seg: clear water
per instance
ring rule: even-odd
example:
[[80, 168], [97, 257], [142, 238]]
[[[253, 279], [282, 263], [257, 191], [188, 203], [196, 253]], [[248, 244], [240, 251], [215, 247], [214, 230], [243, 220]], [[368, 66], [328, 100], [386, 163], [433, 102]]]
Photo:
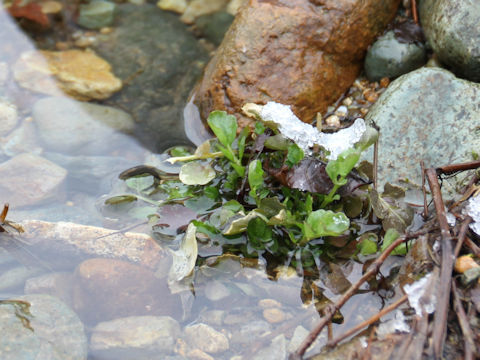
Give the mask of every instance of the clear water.
[[[188, 325], [204, 323], [225, 334], [229, 341], [229, 350], [211, 355], [218, 359], [230, 359], [237, 354], [248, 360], [254, 357], [249, 350], [253, 348], [258, 355], [262, 348], [273, 354], [275, 349], [270, 348], [273, 335], [284, 334], [287, 346], [294, 348], [299, 339], [291, 339], [298, 326], [311, 330], [320, 316], [314, 305], [327, 301], [335, 301], [347, 287], [361, 276], [364, 265], [351, 260], [333, 264], [320, 263], [320, 275], [298, 274], [293, 269], [287, 270], [280, 265], [276, 268], [267, 268], [265, 259], [243, 260], [237, 256], [222, 257], [215, 263], [212, 258], [223, 254], [224, 248], [212, 246], [201, 246], [200, 254], [205, 260], [196, 271], [195, 280], [179, 293], [173, 295], [182, 308], [180, 313], [165, 313], [179, 322], [182, 332]], [[21, 54], [37, 47], [33, 38], [38, 39], [43, 46], [51, 46], [54, 39], [45, 34], [24, 33], [4, 12], [0, 11], [0, 63], [8, 70], [4, 84], [0, 86], [1, 94], [17, 107], [19, 120], [14, 131], [24, 126], [33, 128], [25, 138], [18, 139], [7, 134], [0, 140], [2, 147], [0, 162], [5, 162], [22, 153], [33, 153], [59, 163], [68, 173], [65, 184], [52, 198], [38, 206], [18, 206], [12, 199], [19, 196], [0, 189], [0, 199], [11, 206], [7, 219], [15, 222], [43, 220], [55, 223], [62, 221], [113, 229], [121, 229], [136, 224], [139, 220], [103, 211], [102, 203], [106, 195], [121, 192], [125, 185], [118, 178], [119, 173], [129, 167], [141, 164], [161, 165], [162, 156], [154, 153], [133, 136], [120, 134], [112, 135], [112, 141], [104, 143], [102, 153], [92, 157], [86, 150], [83, 154], [59, 153], [56, 147], [49, 147], [40, 138], [31, 112], [35, 103], [46, 96], [23, 89], [17, 85], [10, 70]], [[9, 254], [1, 253], [3, 257], [13, 256], [15, 260], [0, 263], [0, 276], [22, 266], [39, 269], [35, 276], [60, 272], [72, 275], [84, 258], [70, 254], [61, 246], [34, 246], [17, 239], [1, 236], [0, 241]], [[337, 334], [375, 314], [391, 294], [380, 294], [366, 291], [354, 297], [342, 310], [343, 324], [333, 324], [333, 335]], [[196, 348], [180, 335], [169, 352], [176, 358], [189, 358], [188, 351]], [[0, 300], [13, 299], [24, 294], [24, 285], [29, 276], [15, 285], [0, 291]], [[166, 124], [162, 132], [157, 134], [159, 142], [174, 138], [185, 138], [178, 131], [182, 126], [174, 128]], [[82, 318], [108, 320], [117, 317], [103, 314], [102, 307], [90, 308], [91, 314], [80, 314]], [[89, 338], [98, 321], [85, 320], [85, 331]], [[121, 302], [124, 288], [113, 289], [108, 296]], [[140, 225], [129, 231], [150, 233], [150, 226]], [[163, 292], [149, 294], [156, 298], [169, 297], [168, 288], [163, 287]], [[131, 353], [115, 353], [115, 359], [131, 358]], [[395, 263], [392, 259], [382, 271], [385, 275]], [[71, 143], [76, 142], [77, 133], [67, 133]], [[184, 225], [184, 214], [179, 214], [178, 225]], [[174, 217], [169, 216], [170, 226], [174, 229]], [[325, 332], [316, 347], [326, 341]], [[182, 351], [181, 343], [186, 344], [188, 350]], [[24, 194], [36, 190], [27, 187]], [[158, 271], [168, 272], [168, 265]], [[68, 292], [71, 284], [60, 290]], [[98, 161], [108, 159], [101, 167]], [[181, 124], [182, 120], [180, 115], [175, 121]], [[78, 279], [73, 277], [73, 287]], [[168, 243], [159, 243], [166, 248]], [[69, 303], [72, 308], [79, 307]], [[175, 236], [175, 230], [170, 235]]]

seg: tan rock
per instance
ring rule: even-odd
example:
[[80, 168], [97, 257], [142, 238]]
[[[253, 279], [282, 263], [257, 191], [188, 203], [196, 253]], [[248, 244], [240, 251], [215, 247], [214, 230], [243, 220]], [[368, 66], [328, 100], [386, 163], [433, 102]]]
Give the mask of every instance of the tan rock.
[[235, 16], [241, 6], [247, 2], [247, 0], [231, 0], [227, 6], [226, 11], [231, 14]]
[[194, 349], [187, 354], [188, 359], [195, 360], [214, 360], [214, 358], [206, 353], [198, 349]]
[[222, 10], [228, 4], [228, 0], [192, 0], [188, 5], [188, 6], [183, 14], [180, 19], [184, 22], [188, 24], [192, 24], [195, 20], [199, 16]]
[[41, 3], [40, 4], [43, 13], [46, 14], [57, 14], [61, 12], [63, 8], [63, 4], [57, 1], [52, 1], [48, 0]]
[[125, 261], [110, 259], [97, 258], [84, 261], [76, 268], [73, 289], [73, 307], [85, 322], [96, 323], [100, 321], [106, 321], [121, 317], [150, 315], [178, 317], [181, 311], [181, 304], [180, 299], [171, 294], [165, 279], [159, 279], [155, 277], [153, 272], [145, 268]]
[[220, 353], [225, 351], [229, 349], [229, 342], [226, 336], [220, 332], [205, 324], [200, 323], [200, 324], [191, 325], [185, 328], [184, 332], [188, 343], [191, 347], [200, 349], [202, 351], [212, 354]]
[[106, 99], [115, 92], [120, 90], [122, 86], [121, 80], [114, 76], [108, 63], [91, 51], [72, 50], [60, 51], [46, 51], [40, 50], [23, 53], [14, 66], [14, 77], [21, 86], [36, 92], [59, 96], [64, 93], [78, 100]]
[[177, 12], [175, 13], [183, 14], [187, 8], [188, 5], [186, 0], [159, 0], [157, 4], [158, 7], [163, 10]]
[[195, 95], [195, 103], [199, 108], [202, 119], [206, 119], [212, 110], [225, 110], [240, 117], [241, 107], [248, 102], [263, 103], [274, 101], [293, 106], [293, 111], [302, 121], [311, 122], [318, 112], [323, 113], [329, 104], [338, 98], [354, 81], [361, 69], [363, 57], [368, 46], [390, 21], [395, 15], [399, 0], [329, 0], [318, 2], [306, 0], [293, 0], [286, 2], [282, 0], [248, 0], [248, 4], [241, 8], [215, 55], [208, 64]]
[[274, 308], [279, 308], [282, 306], [281, 303], [274, 299], [263, 299], [258, 302], [258, 306], [263, 309]]
[[286, 319], [286, 315], [285, 314], [281, 309], [277, 308], [268, 308], [270, 309], [265, 309], [263, 312], [263, 317], [270, 323], [277, 323], [282, 322]]
[[46, 159], [36, 155], [24, 153], [16, 156], [0, 165], [0, 199], [4, 202], [9, 202], [12, 208], [38, 204], [47, 202], [53, 200], [60, 200], [64, 195], [64, 184], [67, 174], [66, 170]]

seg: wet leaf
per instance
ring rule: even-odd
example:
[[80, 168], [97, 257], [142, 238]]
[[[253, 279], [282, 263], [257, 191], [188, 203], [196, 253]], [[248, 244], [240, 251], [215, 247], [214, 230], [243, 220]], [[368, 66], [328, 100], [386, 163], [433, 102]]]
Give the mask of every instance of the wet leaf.
[[358, 161], [360, 157], [360, 151], [356, 149], [351, 148], [346, 150], [339, 154], [336, 160], [330, 160], [326, 167], [326, 171], [332, 181], [336, 185], [341, 186], [346, 185], [347, 181], [346, 177], [352, 170]]
[[207, 120], [208, 124], [220, 142], [222, 144], [226, 147], [231, 146], [236, 137], [237, 125], [237, 121], [234, 115], [229, 115], [224, 111], [212, 111]]
[[359, 239], [359, 243], [357, 244], [357, 248], [360, 252], [361, 254], [365, 256], [373, 254], [377, 252], [377, 248], [378, 238], [376, 234], [372, 233], [364, 233]]
[[360, 151], [364, 151], [365, 150], [372, 145], [378, 140], [379, 134], [377, 130], [370, 126], [367, 126], [359, 141], [355, 144], [355, 148], [360, 149]]
[[221, 207], [221, 208], [215, 210], [212, 214], [209, 219], [210, 224], [214, 226], [215, 228], [220, 229], [224, 227], [227, 223], [227, 222], [237, 213], [225, 207]]
[[211, 143], [212, 139], [208, 139], [210, 140], [207, 140], [197, 147], [197, 148], [194, 153], [195, 156], [200, 156], [211, 153]]
[[250, 186], [251, 192], [252, 197], [256, 197], [256, 193], [257, 189], [261, 187], [263, 184], [263, 179], [264, 171], [263, 171], [261, 162], [259, 160], [255, 160], [251, 162], [250, 162], [249, 166], [248, 177], [248, 182]]
[[116, 205], [128, 203], [138, 200], [136, 199], [138, 198], [134, 195], [120, 195], [118, 196], [114, 196], [105, 200], [105, 204], [108, 205]]
[[189, 149], [183, 146], [178, 146], [170, 149], [170, 155], [173, 157], [181, 157], [191, 155]]
[[152, 206], [147, 206], [145, 207], [136, 207], [129, 210], [128, 213], [131, 216], [137, 219], [142, 220], [147, 219], [153, 215], [157, 214], [156, 213], [157, 208]]
[[244, 211], [244, 207], [238, 201], [234, 200], [230, 200], [228, 201], [221, 206], [224, 208], [230, 210], [236, 213], [243, 211]]
[[309, 215], [304, 223], [304, 239], [309, 240], [325, 236], [336, 236], [340, 235], [349, 229], [350, 223], [349, 219], [342, 212], [334, 213], [333, 211], [320, 209], [313, 212]]
[[[396, 197], [381, 196], [374, 188], [370, 192], [370, 198], [372, 207], [375, 214], [378, 218], [382, 220], [382, 224], [385, 230], [393, 229], [402, 234], [410, 224], [413, 219], [414, 212], [412, 208], [402, 201], [396, 198], [399, 194], [398, 189], [391, 193]], [[385, 186], [386, 190], [387, 186]]]
[[146, 175], [148, 176], [140, 175], [142, 176], [137, 176], [131, 177], [125, 180], [126, 185], [131, 189], [137, 192], [137, 193], [141, 193], [153, 186], [155, 182], [155, 178], [151, 175]]
[[193, 161], [183, 165], [180, 171], [179, 178], [181, 182], [187, 185], [204, 185], [208, 183], [215, 178], [216, 174], [215, 170], [211, 167], [210, 163], [202, 163], [197, 161]]
[[299, 146], [294, 143], [288, 147], [288, 150], [286, 162], [287, 166], [291, 167], [298, 164], [304, 157], [304, 152]]
[[269, 218], [274, 216], [278, 214], [280, 211], [285, 209], [285, 205], [281, 203], [278, 197], [272, 197], [270, 198], [265, 198], [260, 200], [258, 207], [259, 210]]
[[239, 234], [245, 231], [246, 231], [249, 222], [254, 218], [258, 217], [262, 217], [264, 221], [268, 221], [268, 219], [258, 212], [254, 210], [255, 211], [252, 211], [246, 215], [236, 219], [231, 222], [227, 229], [223, 231], [223, 235], [228, 235], [226, 236]]
[[346, 215], [350, 218], [354, 218], [358, 217], [362, 213], [363, 207], [363, 201], [361, 197], [355, 196], [347, 196], [342, 199], [343, 205], [343, 209]]
[[293, 143], [281, 134], [276, 134], [278, 135], [271, 136], [266, 139], [264, 143], [264, 146], [269, 149], [274, 150], [288, 150], [288, 147]]
[[265, 221], [258, 217], [256, 217], [249, 221], [247, 228], [247, 233], [249, 240], [250, 245], [254, 248], [258, 250], [265, 248], [265, 244], [271, 241], [273, 235], [272, 230]]
[[266, 129], [262, 122], [258, 121], [255, 124], [254, 130], [255, 134], [260, 135], [264, 133]]
[[180, 248], [176, 251], [172, 251], [173, 258], [173, 262], [169, 274], [169, 281], [180, 281], [192, 273], [193, 269], [194, 269], [198, 253], [198, 249], [196, 237], [196, 228], [194, 224], [190, 223], [180, 245]]
[[[385, 234], [382, 245], [381, 246], [381, 250], [382, 252], [396, 240], [400, 235], [394, 228], [390, 228]], [[406, 243], [403, 243], [399, 245], [391, 252], [391, 255], [406, 255], [407, 251], [407, 247]]]

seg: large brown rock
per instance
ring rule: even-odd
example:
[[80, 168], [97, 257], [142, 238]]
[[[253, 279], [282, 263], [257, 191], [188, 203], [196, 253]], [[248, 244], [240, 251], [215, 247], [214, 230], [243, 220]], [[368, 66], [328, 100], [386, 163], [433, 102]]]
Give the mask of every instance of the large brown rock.
[[165, 278], [161, 279], [157, 278], [152, 271], [142, 267], [125, 261], [110, 259], [97, 258], [84, 261], [77, 268], [74, 275], [73, 294], [73, 307], [84, 321], [90, 324], [106, 321], [121, 317], [151, 315], [165, 315], [177, 318], [181, 313], [181, 303], [178, 297], [171, 294]]
[[240, 10], [215, 55], [207, 66], [204, 76], [195, 94], [195, 102], [204, 120], [212, 110], [222, 110], [239, 115], [241, 107], [247, 102], [264, 103], [274, 101], [293, 106], [294, 113], [304, 121], [311, 122], [318, 112], [322, 112], [348, 88], [359, 74], [366, 49], [374, 39], [394, 17], [399, 0], [249, 0]]

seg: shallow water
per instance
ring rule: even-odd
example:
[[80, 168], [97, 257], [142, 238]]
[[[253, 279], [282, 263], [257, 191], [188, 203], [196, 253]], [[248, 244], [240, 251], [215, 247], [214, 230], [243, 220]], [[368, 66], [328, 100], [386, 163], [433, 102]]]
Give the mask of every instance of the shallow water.
[[[61, 185], [55, 187], [40, 200], [23, 201], [27, 194], [44, 192], [45, 182], [38, 183], [33, 178], [19, 187], [11, 186], [19, 192], [13, 195], [7, 188], [0, 187], [0, 198], [12, 207], [7, 217], [9, 221], [43, 220], [53, 222], [63, 221], [120, 230], [141, 220], [104, 211], [103, 202], [106, 195], [120, 193], [126, 186], [117, 177], [123, 170], [141, 164], [167, 166], [161, 161], [166, 157], [150, 151], [154, 146], [139, 135], [147, 130], [133, 131], [136, 135], [120, 133], [103, 124], [92, 134], [91, 128], [77, 132], [70, 132], [67, 125], [65, 132], [60, 134], [48, 133], [46, 125], [40, 130], [35, 106], [49, 95], [32, 92], [19, 86], [12, 73], [13, 66], [21, 54], [37, 48], [34, 38], [45, 48], [54, 48], [55, 41], [69, 38], [73, 34], [24, 33], [5, 12], [0, 11], [0, 61], [7, 70], [6, 80], [0, 87], [1, 94], [18, 108], [18, 124], [0, 138], [0, 159], [3, 164], [22, 154], [34, 154], [63, 168], [67, 175]], [[270, 268], [270, 262], [263, 258], [246, 261], [237, 256], [221, 257], [214, 262], [214, 256], [222, 255], [225, 249], [219, 246], [200, 246], [200, 254], [203, 258], [193, 280], [180, 293], [172, 295], [175, 302], [181, 303], [181, 312], [160, 308], [151, 315], [168, 315], [174, 317], [183, 332], [186, 327], [201, 323], [207, 324], [225, 335], [229, 342], [228, 349], [212, 354], [217, 359], [230, 359], [236, 355], [243, 355], [245, 359], [254, 358], [249, 349], [266, 349], [267, 353], [274, 354], [274, 348], [270, 348], [273, 333], [285, 335], [285, 345], [294, 348], [300, 339], [292, 339], [295, 330], [300, 326], [309, 331], [320, 317], [315, 306], [327, 300], [333, 301], [361, 276], [364, 265], [351, 260], [342, 262], [338, 265], [320, 263], [320, 274], [300, 276], [292, 269]], [[10, 286], [1, 287], [0, 300], [13, 299], [26, 293], [42, 293], [40, 286], [34, 290], [24, 285], [33, 277], [61, 272], [69, 279], [84, 258], [75, 256], [67, 257], [67, 251], [61, 247], [37, 247], [4, 238], [6, 250], [17, 260], [0, 261], [0, 276], [22, 267], [38, 269]], [[335, 335], [375, 314], [394, 294], [369, 292], [367, 287], [342, 309], [343, 324], [334, 324], [332, 330]], [[161, 147], [186, 144], [181, 113], [172, 112], [177, 118], [169, 118], [161, 132], [149, 134]], [[88, 308], [89, 314], [81, 314], [88, 337], [98, 322], [132, 315], [146, 315], [144, 311], [105, 315], [102, 306]], [[179, 335], [170, 349], [165, 351], [175, 358], [190, 358], [189, 351], [198, 347], [187, 336]], [[119, 288], [110, 287], [108, 297], [120, 301], [125, 294], [120, 281]], [[170, 297], [168, 288], [162, 284], [163, 293], [147, 290], [141, 295], [155, 298]], [[68, 293], [78, 279], [78, 272], [71, 282], [55, 286], [55, 291]], [[59, 100], [43, 110], [53, 118], [60, 105]], [[29, 166], [28, 162], [15, 170], [20, 177], [28, 178]], [[116, 359], [131, 358], [133, 349], [124, 349], [114, 355]], [[126, 96], [122, 92], [111, 99], [95, 102], [101, 104], [119, 105], [114, 99]], [[79, 309], [74, 296], [70, 295], [62, 299], [70, 306]], [[382, 268], [384, 276], [396, 265], [393, 259]], [[150, 233], [149, 226], [141, 225], [129, 231]], [[83, 108], [76, 108], [69, 103], [70, 111], [89, 116]], [[179, 214], [178, 225], [185, 225], [184, 213]], [[326, 334], [322, 334], [316, 348], [326, 341]], [[90, 358], [104, 358], [95, 353], [89, 348]], [[194, 131], [198, 139], [204, 137], [203, 130]], [[174, 228], [170, 236], [179, 240]], [[171, 245], [171, 240], [160, 244], [165, 247]], [[64, 31], [76, 30], [70, 26], [65, 26]], [[166, 282], [164, 276], [157, 276], [160, 282]], [[53, 290], [47, 286], [45, 293], [51, 294]], [[168, 263], [161, 271], [168, 272]]]

